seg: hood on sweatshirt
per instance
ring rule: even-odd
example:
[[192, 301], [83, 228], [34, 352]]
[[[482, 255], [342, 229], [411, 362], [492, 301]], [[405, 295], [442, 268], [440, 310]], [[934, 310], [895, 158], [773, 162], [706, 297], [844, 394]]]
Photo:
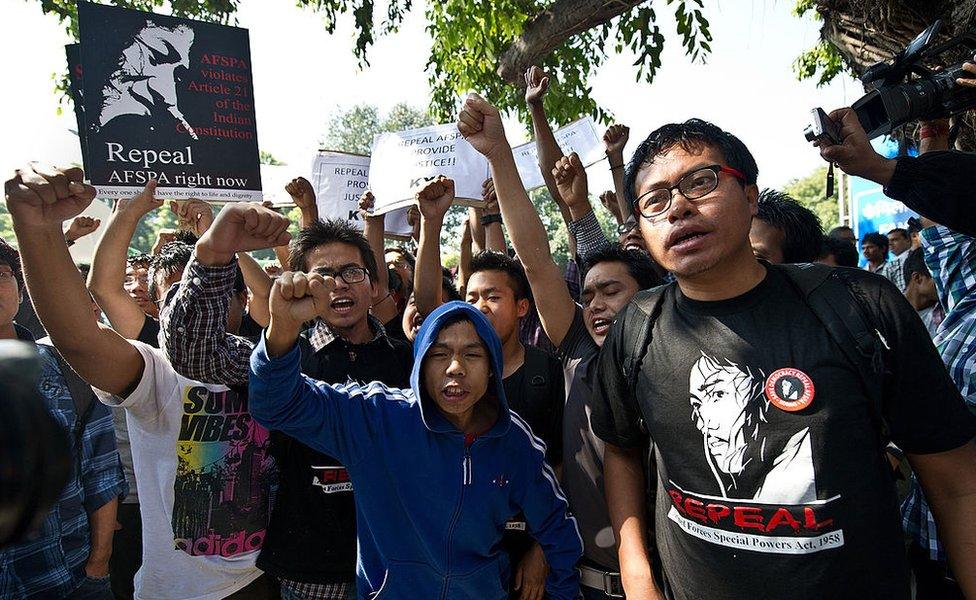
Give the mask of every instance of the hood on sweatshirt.
[[426, 427], [431, 431], [437, 433], [457, 433], [457, 429], [441, 414], [434, 401], [430, 399], [421, 380], [424, 358], [446, 323], [455, 322], [460, 317], [473, 323], [476, 331], [488, 350], [493, 377], [489, 380], [489, 386], [494, 386], [494, 390], [487, 390], [486, 395], [493, 394], [499, 404], [499, 413], [497, 421], [482, 437], [494, 437], [504, 435], [510, 426], [511, 419], [502, 381], [503, 363], [500, 340], [486, 317], [471, 304], [460, 301], [451, 301], [438, 307], [424, 320], [414, 342], [414, 362], [410, 380], [411, 386], [419, 403], [422, 418]]

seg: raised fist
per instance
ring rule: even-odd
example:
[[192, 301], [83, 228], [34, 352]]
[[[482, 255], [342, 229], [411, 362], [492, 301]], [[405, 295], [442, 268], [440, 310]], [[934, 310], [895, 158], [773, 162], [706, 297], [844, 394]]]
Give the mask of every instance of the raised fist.
[[620, 209], [615, 191], [607, 190], [602, 193], [599, 197], [601, 204], [615, 217], [618, 222], [622, 221], [620, 213]]
[[375, 205], [375, 198], [372, 192], [368, 190], [366, 190], [359, 199], [358, 210], [360, 216], [364, 221], [368, 219], [383, 219], [385, 215], [374, 215], [373, 212]]
[[470, 144], [490, 161], [498, 154], [511, 151], [506, 138], [499, 110], [480, 96], [472, 93], [467, 96], [459, 115], [458, 130]]
[[269, 303], [272, 327], [297, 332], [304, 323], [324, 313], [330, 302], [330, 296], [337, 284], [333, 277], [318, 274], [286, 271], [274, 280], [270, 294]]
[[179, 231], [167, 228], [162, 228], [157, 233], [157, 237], [151, 250], [151, 254], [158, 255], [166, 244], [176, 241], [178, 232]]
[[101, 223], [100, 219], [87, 216], [78, 216], [73, 219], [68, 229], [65, 233], [65, 240], [69, 242], [73, 242], [93, 232], [99, 227]]
[[295, 205], [300, 208], [309, 208], [315, 206], [316, 198], [314, 190], [310, 182], [302, 176], [294, 179], [285, 186], [285, 190], [291, 197]]
[[197, 258], [205, 264], [228, 264], [235, 253], [275, 247], [287, 244], [291, 240], [288, 231], [290, 222], [288, 218], [256, 203], [234, 203], [226, 206], [219, 214], [210, 228], [200, 239], [197, 244]]
[[552, 170], [552, 175], [554, 176], [559, 194], [568, 205], [577, 205], [588, 202], [588, 192], [587, 175], [577, 153], [574, 153], [559, 159]]
[[206, 202], [195, 198], [184, 201], [171, 201], [170, 208], [178, 217], [180, 230], [189, 231], [193, 233], [198, 237], [202, 236], [209, 228], [214, 221], [213, 208]]
[[416, 195], [417, 204], [422, 217], [427, 220], [442, 220], [455, 199], [455, 181], [442, 175], [428, 182]]
[[485, 202], [485, 205], [483, 209], [484, 214], [493, 214], [499, 212], [498, 201], [496, 191], [494, 186], [493, 179], [489, 178], [483, 183], [482, 198]]
[[524, 77], [526, 85], [525, 100], [527, 104], [532, 105], [541, 103], [548, 89], [550, 80], [544, 71], [537, 66], [531, 66], [525, 72]]
[[155, 198], [155, 192], [157, 184], [155, 180], [150, 180], [139, 194], [131, 198], [119, 199], [115, 204], [113, 210], [118, 213], [129, 213], [134, 219], [140, 219], [150, 212], [163, 206], [164, 202]]
[[60, 168], [31, 162], [29, 165], [17, 170], [5, 183], [5, 195], [7, 207], [13, 219], [15, 226], [44, 227], [61, 231], [64, 221], [76, 217], [89, 206], [95, 197], [96, 191], [94, 187], [83, 183], [84, 172], [79, 167]]
[[629, 139], [629, 127], [621, 124], [614, 124], [607, 129], [603, 137], [603, 141], [605, 145], [606, 154], [622, 155], [625, 146]]

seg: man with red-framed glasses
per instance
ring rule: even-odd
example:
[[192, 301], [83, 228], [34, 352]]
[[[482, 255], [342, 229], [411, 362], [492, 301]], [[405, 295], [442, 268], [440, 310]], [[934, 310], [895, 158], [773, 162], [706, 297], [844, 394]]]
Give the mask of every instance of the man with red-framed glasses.
[[[882, 442], [890, 437], [906, 453], [921, 482], [938, 497], [939, 528], [955, 541], [961, 588], [976, 596], [976, 565], [964, 547], [976, 538], [976, 521], [962, 499], [976, 497], [976, 420], [968, 413], [917, 316], [898, 290], [882, 277], [854, 270], [772, 265], [756, 259], [748, 237], [759, 197], [756, 162], [740, 139], [707, 122], [695, 119], [658, 128], [639, 146], [627, 170], [625, 186], [651, 255], [677, 279], [666, 287], [638, 294], [627, 309], [619, 313], [602, 349], [594, 401], [593, 430], [606, 442], [605, 483], [627, 598], [909, 598], [910, 588], [895, 491]], [[656, 544], [661, 556], [663, 585], [654, 582], [646, 550], [644, 514], [645, 490], [641, 450], [649, 439], [654, 442], [656, 470]], [[879, 365], [877, 375], [865, 374], [853, 349], [857, 343]], [[838, 316], [832, 320], [817, 298], [825, 299]], [[816, 283], [831, 294], [802, 286], [822, 276]], [[839, 316], [856, 310], [861, 320]], [[868, 341], [855, 336], [857, 322]]]

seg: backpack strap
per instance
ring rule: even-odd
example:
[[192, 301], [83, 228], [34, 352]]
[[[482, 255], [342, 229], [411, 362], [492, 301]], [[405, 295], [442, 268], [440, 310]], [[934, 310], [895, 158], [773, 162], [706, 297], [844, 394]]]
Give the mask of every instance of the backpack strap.
[[872, 316], [865, 292], [854, 278], [850, 277], [847, 269], [809, 264], [775, 266], [784, 272], [859, 376], [864, 391], [870, 401], [873, 414], [880, 427], [882, 446], [888, 443], [889, 431], [883, 416], [883, 404], [886, 376], [889, 372], [886, 365], [887, 353], [890, 349], [884, 336]]
[[71, 431], [71, 435], [73, 443], [73, 450], [76, 454], [77, 472], [81, 473], [82, 448], [84, 431], [95, 407], [95, 395], [90, 385], [81, 378], [73, 369], [54, 346], [44, 344], [45, 348], [51, 351], [57, 362], [72, 399], [76, 416], [74, 425]]
[[626, 352], [622, 369], [631, 393], [636, 393], [636, 387], [637, 379], [646, 351], [651, 339], [651, 333], [654, 323], [660, 315], [665, 294], [670, 284], [667, 284], [639, 292], [631, 301], [631, 321], [623, 331], [623, 344]]

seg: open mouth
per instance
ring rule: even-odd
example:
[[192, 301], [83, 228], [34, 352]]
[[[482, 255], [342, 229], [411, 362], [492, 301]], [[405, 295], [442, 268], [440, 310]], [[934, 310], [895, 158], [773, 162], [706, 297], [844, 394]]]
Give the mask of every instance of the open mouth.
[[444, 399], [450, 402], [462, 402], [467, 396], [469, 393], [460, 386], [450, 385], [443, 388], [442, 392]]
[[672, 237], [669, 247], [674, 250], [681, 252], [696, 249], [701, 244], [703, 240], [710, 232], [690, 230]]
[[330, 308], [337, 313], [342, 314], [347, 314], [353, 309], [355, 302], [350, 298], [337, 298], [330, 303]]
[[643, 248], [639, 243], [635, 242], [629, 242], [624, 246], [626, 250], [643, 250]]
[[597, 335], [606, 335], [609, 329], [612, 324], [612, 319], [602, 318], [597, 318], [592, 321], [592, 325], [593, 333]]

